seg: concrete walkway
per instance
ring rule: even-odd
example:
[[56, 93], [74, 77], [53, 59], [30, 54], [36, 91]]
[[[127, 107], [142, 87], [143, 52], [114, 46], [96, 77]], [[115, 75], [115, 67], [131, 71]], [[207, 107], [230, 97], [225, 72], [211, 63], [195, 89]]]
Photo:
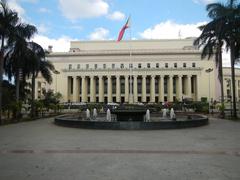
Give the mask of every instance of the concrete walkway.
[[60, 127], [53, 124], [53, 118], [4, 126], [0, 127], [0, 179], [3, 180], [66, 180], [93, 180], [97, 179], [104, 180], [128, 180], [132, 179], [137, 180], [153, 180], [157, 179], [166, 180], [204, 180], [208, 179], [215, 180], [240, 180], [240, 123], [236, 122], [216, 119], [211, 119], [210, 125], [204, 127], [176, 130], [134, 131], [122, 131], [90, 130]]

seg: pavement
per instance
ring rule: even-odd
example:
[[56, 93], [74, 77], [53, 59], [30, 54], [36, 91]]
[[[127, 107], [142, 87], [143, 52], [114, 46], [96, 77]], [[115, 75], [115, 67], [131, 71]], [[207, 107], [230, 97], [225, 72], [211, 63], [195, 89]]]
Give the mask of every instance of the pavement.
[[34, 121], [8, 125], [0, 127], [0, 180], [109, 180], [153, 180], [157, 179], [166, 180], [240, 180], [240, 122], [210, 118], [210, 124], [206, 126], [195, 128], [171, 130], [145, 130], [139, 131], [115, 130], [92, 130], [62, 127], [53, 124], [53, 118], [47, 118]]

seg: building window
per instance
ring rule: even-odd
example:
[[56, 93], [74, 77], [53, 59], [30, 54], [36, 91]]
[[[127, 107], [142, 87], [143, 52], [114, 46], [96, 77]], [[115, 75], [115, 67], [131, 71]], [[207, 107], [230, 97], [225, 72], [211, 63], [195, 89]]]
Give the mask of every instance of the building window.
[[124, 68], [124, 64], [122, 64], [120, 66], [122, 70]]
[[115, 64], [112, 64], [112, 69], [115, 69]]
[[168, 63], [165, 63], [165, 68], [168, 68]]
[[106, 69], [106, 64], [103, 64], [103, 69]]
[[159, 63], [156, 63], [156, 68], [159, 68]]
[[131, 62], [129, 65], [129, 68], [133, 68], [133, 64]]
[[86, 64], [86, 69], [89, 69], [89, 64]]
[[186, 68], [186, 63], [183, 63], [183, 67]]
[[94, 68], [97, 69], [97, 64], [96, 65], [95, 63]]
[[177, 63], [174, 63], [174, 68], [177, 68]]
[[73, 69], [72, 68], [72, 64], [69, 64], [69, 70]]
[[77, 67], [77, 69], [80, 69], [80, 64], [78, 64]]
[[192, 63], [192, 67], [196, 67], [196, 63]]
[[142, 66], [142, 64], [140, 62], [138, 65], [138, 68], [141, 68]]
[[147, 68], [150, 68], [151, 67], [149, 62], [148, 64], [147, 62]]

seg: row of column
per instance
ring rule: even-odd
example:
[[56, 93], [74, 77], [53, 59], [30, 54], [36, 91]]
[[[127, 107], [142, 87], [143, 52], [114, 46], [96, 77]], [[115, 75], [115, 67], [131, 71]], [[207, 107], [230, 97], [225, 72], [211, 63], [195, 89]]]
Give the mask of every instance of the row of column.
[[[125, 76], [125, 92], [124, 96], [125, 102], [138, 102], [138, 76], [133, 76], [133, 95], [132, 100], [129, 93], [129, 76]], [[81, 76], [81, 102], [88, 102], [87, 95], [87, 85], [86, 76]], [[94, 76], [90, 76], [90, 102], [96, 102], [96, 82]], [[168, 101], [173, 102], [173, 75], [168, 75], [167, 91]], [[181, 100], [183, 96], [182, 91], [183, 87], [182, 86], [183, 75], [177, 75], [176, 92], [176, 97]], [[73, 77], [73, 101], [76, 102], [79, 100], [79, 81], [77, 77]], [[159, 91], [158, 96], [159, 102], [164, 102], [164, 76], [160, 76], [158, 85]], [[151, 75], [150, 86], [150, 102], [155, 102], [155, 96], [156, 98], [155, 89], [155, 75]], [[104, 83], [103, 76], [97, 76], [99, 80], [99, 102], [104, 102]], [[107, 94], [108, 102], [112, 102], [113, 97], [112, 94], [112, 76], [107, 76]], [[147, 90], [146, 83], [146, 75], [141, 75], [142, 79], [142, 86], [141, 101], [146, 102], [147, 95], [146, 90]], [[116, 76], [116, 102], [121, 102], [120, 81], [120, 76]], [[191, 88], [191, 76], [187, 76], [185, 91], [185, 95], [188, 97], [192, 97]], [[196, 80], [198, 82], [197, 77]], [[197, 87], [196, 90], [197, 92]]]

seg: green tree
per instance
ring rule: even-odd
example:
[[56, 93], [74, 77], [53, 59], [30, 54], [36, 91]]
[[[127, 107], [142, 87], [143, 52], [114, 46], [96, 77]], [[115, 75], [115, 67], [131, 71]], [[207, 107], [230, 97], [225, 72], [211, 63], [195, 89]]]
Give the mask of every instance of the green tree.
[[16, 31], [16, 26], [17, 26], [19, 22], [19, 18], [17, 13], [8, 8], [8, 7], [5, 1], [3, 0], [1, 0], [0, 3], [0, 38], [1, 42], [0, 55], [0, 124], [2, 121], [1, 122], [2, 116], [2, 92], [3, 75], [4, 71], [3, 67], [4, 61], [4, 55], [6, 48], [6, 43], [10, 37], [14, 36]]
[[31, 116], [34, 116], [35, 109], [34, 105], [35, 95], [35, 80], [38, 75], [40, 75], [49, 83], [53, 82], [52, 81], [52, 73], [50, 73], [55, 71], [55, 69], [52, 63], [45, 58], [46, 53], [42, 47], [38, 44], [34, 42], [29, 42], [28, 44], [30, 51], [31, 49], [31, 54], [28, 62], [28, 66], [32, 81], [31, 91], [32, 89], [31, 96], [31, 102], [32, 100], [31, 107]]
[[[2, 99], [2, 84], [4, 69], [4, 63], [6, 66], [5, 72], [10, 76], [15, 76], [16, 90], [16, 97], [17, 103], [19, 100], [20, 75], [23, 75], [24, 71], [24, 67], [22, 62], [27, 56], [27, 44], [26, 40], [31, 38], [36, 31], [37, 31], [35, 27], [29, 24], [21, 23], [17, 13], [8, 8], [7, 4], [6, 4], [5, 0], [0, 0], [0, 36], [1, 40], [0, 59], [0, 116], [1, 121]], [[8, 62], [4, 62], [7, 60], [8, 58]]]
[[[203, 59], [207, 57], [209, 59], [213, 56], [215, 56], [215, 63], [217, 67], [218, 71], [218, 77], [220, 82], [221, 88], [221, 103], [224, 108], [224, 97], [223, 82], [223, 78], [222, 59], [222, 47], [224, 43], [224, 40], [222, 36], [221, 37], [221, 32], [219, 32], [221, 28], [224, 24], [223, 25], [222, 21], [212, 21], [207, 24], [200, 27], [200, 30], [202, 30], [202, 32], [200, 36], [194, 41], [194, 45], [198, 46], [199, 48], [202, 47], [203, 47], [201, 57]], [[221, 112], [222, 117], [224, 117], [224, 109], [222, 109]]]
[[13, 76], [14, 77], [16, 86], [16, 100], [18, 103], [20, 95], [19, 93], [20, 87], [20, 83], [21, 79], [22, 81], [26, 79], [27, 74], [29, 74], [29, 61], [31, 53], [31, 51], [28, 46], [28, 41], [34, 34], [38, 30], [34, 26], [27, 24], [19, 24], [16, 29], [16, 32], [14, 37], [9, 38], [9, 42], [7, 51], [5, 57], [4, 66], [5, 72], [8, 76], [10, 80]]
[[208, 37], [205, 43], [210, 45], [206, 45], [208, 50], [206, 51], [211, 51], [214, 49], [209, 46], [215, 47], [217, 53], [217, 57], [220, 63], [221, 56], [221, 52], [220, 47], [224, 44], [229, 51], [230, 49], [231, 59], [231, 76], [232, 80], [233, 102], [233, 117], [237, 117], [236, 108], [236, 104], [235, 81], [235, 63], [239, 56], [240, 34], [240, 5], [237, 0], [229, 0], [226, 4], [218, 3], [212, 3], [207, 6], [208, 16], [213, 20], [209, 23], [203, 27], [203, 35], [204, 31]]

